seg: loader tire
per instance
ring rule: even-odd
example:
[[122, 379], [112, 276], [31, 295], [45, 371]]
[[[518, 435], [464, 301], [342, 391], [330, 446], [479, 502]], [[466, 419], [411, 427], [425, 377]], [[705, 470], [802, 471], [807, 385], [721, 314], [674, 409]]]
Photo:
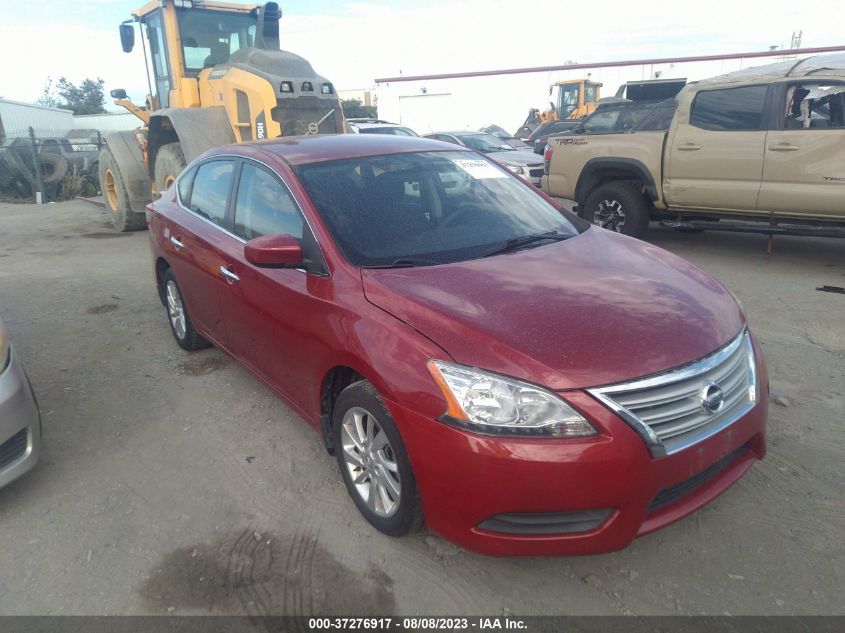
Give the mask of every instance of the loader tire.
[[38, 156], [42, 171], [41, 180], [44, 185], [55, 184], [61, 182], [67, 174], [68, 170], [68, 161], [63, 157], [55, 154], [43, 153]]
[[100, 152], [99, 167], [99, 175], [105, 206], [115, 229], [120, 232], [139, 230], [146, 228], [146, 218], [144, 213], [137, 213], [131, 210], [128, 192], [119, 168], [111, 150], [106, 147]]
[[164, 193], [175, 181], [186, 165], [186, 160], [179, 141], [160, 146], [155, 158], [154, 174], [155, 178], [155, 191], [160, 195]]

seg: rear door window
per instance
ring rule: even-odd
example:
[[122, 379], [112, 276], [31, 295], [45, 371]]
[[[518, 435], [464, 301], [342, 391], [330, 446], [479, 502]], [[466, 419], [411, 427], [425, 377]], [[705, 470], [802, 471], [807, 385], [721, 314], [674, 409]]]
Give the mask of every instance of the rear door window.
[[180, 202], [184, 206], [189, 208], [190, 203], [191, 191], [193, 182], [197, 169], [195, 168], [180, 177], [177, 185]]
[[845, 128], [845, 84], [805, 83], [791, 86], [787, 89], [787, 100], [783, 127], [789, 130], [796, 129]]
[[198, 165], [194, 178], [188, 208], [195, 213], [209, 220], [218, 226], [225, 227], [226, 212], [228, 196], [234, 170], [234, 162], [229, 160], [215, 160]]
[[235, 207], [235, 234], [246, 240], [267, 235], [287, 234], [301, 240], [303, 236], [304, 220], [296, 204], [287, 188], [277, 177], [266, 170], [250, 163], [245, 162], [242, 167]]
[[744, 87], [715, 90], [705, 90], [698, 93], [693, 103], [689, 124], [704, 129], [718, 131], [746, 131], [761, 130], [766, 101], [767, 86], [749, 86]]

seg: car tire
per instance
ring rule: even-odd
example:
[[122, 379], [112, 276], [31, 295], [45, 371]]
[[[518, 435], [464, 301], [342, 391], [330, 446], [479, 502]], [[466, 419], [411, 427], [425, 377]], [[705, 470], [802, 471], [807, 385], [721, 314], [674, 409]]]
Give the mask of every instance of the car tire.
[[98, 176], [106, 210], [108, 211], [114, 228], [120, 232], [134, 231], [146, 228], [146, 213], [137, 213], [131, 210], [128, 191], [116, 161], [110, 149], [106, 146], [101, 152], [98, 165], [99, 169]]
[[179, 346], [188, 351], [194, 351], [209, 347], [210, 343], [195, 330], [183, 300], [181, 291], [172, 270], [168, 269], [163, 277], [165, 305], [171, 330]]
[[396, 537], [403, 536], [419, 528], [422, 522], [422, 511], [414, 476], [404, 443], [392, 417], [375, 388], [369, 382], [362, 380], [347, 387], [339, 394], [333, 409], [332, 421], [338, 464], [349, 494], [358, 509], [368, 522], [384, 534]]
[[154, 170], [156, 192], [160, 195], [169, 188], [184, 169], [186, 165], [186, 161], [180, 142], [173, 142], [161, 146], [156, 154]]
[[634, 185], [622, 182], [612, 182], [598, 187], [589, 195], [583, 207], [582, 216], [587, 221], [612, 231], [639, 238], [646, 233], [649, 222], [649, 212], [645, 197]]

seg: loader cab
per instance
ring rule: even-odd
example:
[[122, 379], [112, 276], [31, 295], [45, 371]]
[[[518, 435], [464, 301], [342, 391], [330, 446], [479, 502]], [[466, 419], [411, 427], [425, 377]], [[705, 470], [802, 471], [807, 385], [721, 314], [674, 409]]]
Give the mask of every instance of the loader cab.
[[551, 102], [555, 110], [558, 119], [569, 119], [582, 118], [594, 111], [600, 96], [600, 88], [602, 84], [586, 80], [574, 80], [570, 81], [562, 81], [552, 85], [550, 89]]
[[142, 42], [147, 60], [152, 91], [150, 109], [154, 110], [171, 107], [188, 107], [200, 105], [197, 80], [203, 70], [227, 63], [233, 53], [241, 49], [254, 47], [260, 41], [278, 49], [278, 21], [280, 13], [276, 4], [238, 6], [229, 4], [195, 3], [188, 0], [166, 0], [162, 2], [152, 2], [133, 12], [134, 20], [140, 23]]

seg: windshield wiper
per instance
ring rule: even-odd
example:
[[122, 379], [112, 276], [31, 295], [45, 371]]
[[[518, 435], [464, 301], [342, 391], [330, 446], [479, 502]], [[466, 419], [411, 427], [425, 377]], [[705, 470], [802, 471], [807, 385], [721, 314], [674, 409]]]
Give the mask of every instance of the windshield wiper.
[[544, 241], [562, 241], [572, 237], [570, 234], [562, 233], [556, 230], [552, 230], [544, 233], [529, 235], [508, 240], [501, 246], [483, 255], [483, 257], [488, 257], [505, 253], [517, 251], [529, 245]]
[[429, 266], [442, 264], [444, 262], [440, 262], [432, 260], [417, 258], [399, 258], [389, 264], [366, 266], [366, 268], [379, 269], [402, 268], [406, 268], [424, 266]]

